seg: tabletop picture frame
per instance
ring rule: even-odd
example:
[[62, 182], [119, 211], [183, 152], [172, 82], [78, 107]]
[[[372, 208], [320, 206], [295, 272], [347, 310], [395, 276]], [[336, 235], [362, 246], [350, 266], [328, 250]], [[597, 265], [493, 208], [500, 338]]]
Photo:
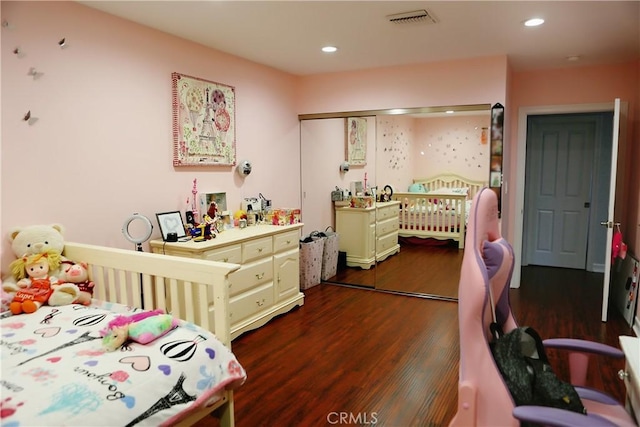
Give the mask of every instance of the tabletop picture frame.
[[186, 237], [186, 233], [182, 217], [180, 211], [167, 211], [169, 212], [156, 213], [157, 222], [160, 228], [161, 233], [163, 241], [167, 241], [168, 233], [176, 233], [178, 238], [182, 238]]

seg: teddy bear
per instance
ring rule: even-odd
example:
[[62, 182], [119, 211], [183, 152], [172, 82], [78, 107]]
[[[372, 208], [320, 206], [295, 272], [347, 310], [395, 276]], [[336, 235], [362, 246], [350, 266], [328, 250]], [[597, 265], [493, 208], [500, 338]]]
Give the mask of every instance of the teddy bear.
[[[40, 253], [44, 253], [52, 250], [61, 255], [64, 249], [63, 227], [58, 224], [52, 224], [50, 225], [36, 225], [21, 227], [15, 227], [9, 232], [8, 237], [12, 251], [17, 260], [25, 256]], [[5, 282], [15, 283], [18, 279], [11, 276], [4, 278]], [[51, 275], [56, 276], [59, 272], [57, 268], [50, 271]], [[66, 260], [62, 256], [60, 260]]]
[[74, 302], [79, 304], [90, 305], [93, 294], [94, 282], [89, 279], [88, 264], [84, 262], [63, 261], [62, 264], [60, 274], [58, 277], [58, 281], [76, 285], [79, 290], [78, 298]]

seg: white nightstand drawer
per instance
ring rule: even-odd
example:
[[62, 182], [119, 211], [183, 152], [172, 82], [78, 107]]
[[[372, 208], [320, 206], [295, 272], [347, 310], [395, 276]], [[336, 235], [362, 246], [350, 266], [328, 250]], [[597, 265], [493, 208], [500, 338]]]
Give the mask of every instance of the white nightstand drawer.
[[273, 253], [273, 242], [272, 237], [266, 237], [264, 238], [256, 239], [242, 244], [242, 262], [245, 263], [255, 259], [265, 257]]
[[273, 257], [269, 257], [262, 260], [249, 264], [244, 265], [238, 270], [230, 274], [229, 278], [231, 286], [230, 287], [230, 295], [232, 296], [273, 280]]
[[399, 213], [399, 204], [393, 204], [395, 205], [379, 208], [377, 211], [377, 221], [383, 221], [392, 218], [396, 218], [397, 220]]
[[235, 245], [233, 246], [211, 250], [205, 253], [205, 259], [212, 261], [228, 262], [240, 264], [242, 261], [242, 250], [240, 245]]
[[299, 244], [300, 235], [298, 231], [293, 231], [291, 232], [285, 233], [274, 236], [273, 247], [274, 253], [276, 253], [291, 249], [295, 249]]
[[376, 225], [376, 233], [379, 238], [393, 232], [398, 231], [399, 227], [399, 222], [397, 217], [393, 217], [383, 221], [379, 221]]
[[376, 250], [377, 253], [381, 253], [393, 247], [398, 245], [398, 237], [397, 233], [393, 233], [385, 236], [380, 237], [377, 239]]
[[235, 323], [254, 314], [258, 313], [274, 303], [274, 297], [273, 284], [272, 282], [267, 285], [265, 285], [243, 294], [236, 298], [231, 298], [229, 310], [230, 310], [231, 322]]

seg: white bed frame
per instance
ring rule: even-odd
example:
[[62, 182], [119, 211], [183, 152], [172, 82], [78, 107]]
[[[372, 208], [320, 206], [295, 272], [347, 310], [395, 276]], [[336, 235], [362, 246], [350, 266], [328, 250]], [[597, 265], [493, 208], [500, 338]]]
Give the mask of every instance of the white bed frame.
[[[231, 348], [229, 305], [229, 286], [228, 275], [241, 267], [237, 264], [226, 263], [149, 253], [69, 242], [65, 242], [64, 255], [71, 260], [88, 262], [90, 269], [90, 279], [95, 283], [94, 292], [94, 299], [118, 303], [147, 310], [162, 309], [181, 319], [189, 321], [213, 332], [224, 345]], [[234, 423], [233, 392], [226, 390], [222, 399], [214, 405], [193, 414], [178, 425], [183, 426], [191, 426], [197, 421], [210, 415], [215, 411], [222, 427], [232, 427]], [[210, 317], [215, 320], [211, 325]]]
[[[458, 242], [459, 249], [464, 249], [465, 232], [466, 200], [471, 200], [480, 189], [486, 186], [486, 182], [470, 180], [456, 174], [443, 174], [428, 178], [417, 178], [412, 181], [416, 184], [422, 184], [430, 193], [395, 192], [391, 199], [400, 201], [399, 236], [406, 237], [432, 238], [440, 240], [451, 239]], [[418, 209], [402, 209], [406, 207], [427, 206], [434, 206], [438, 203], [442, 206], [448, 206], [455, 209], [460, 215], [435, 215], [431, 217], [431, 224], [426, 224], [428, 217]], [[437, 194], [433, 191], [443, 188], [460, 188], [469, 187], [468, 195]]]

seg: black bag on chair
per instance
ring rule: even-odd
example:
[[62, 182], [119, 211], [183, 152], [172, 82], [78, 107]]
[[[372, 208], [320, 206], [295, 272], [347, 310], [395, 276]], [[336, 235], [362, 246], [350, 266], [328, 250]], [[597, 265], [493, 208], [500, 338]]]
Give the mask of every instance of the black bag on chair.
[[[574, 387], [569, 383], [563, 381], [557, 377], [549, 363], [542, 341], [538, 333], [530, 327], [519, 327], [505, 334], [497, 333], [498, 337], [490, 346], [496, 363], [510, 391], [516, 406], [529, 405], [552, 407], [585, 414], [587, 413]], [[496, 332], [496, 324], [494, 323], [491, 328]]]

